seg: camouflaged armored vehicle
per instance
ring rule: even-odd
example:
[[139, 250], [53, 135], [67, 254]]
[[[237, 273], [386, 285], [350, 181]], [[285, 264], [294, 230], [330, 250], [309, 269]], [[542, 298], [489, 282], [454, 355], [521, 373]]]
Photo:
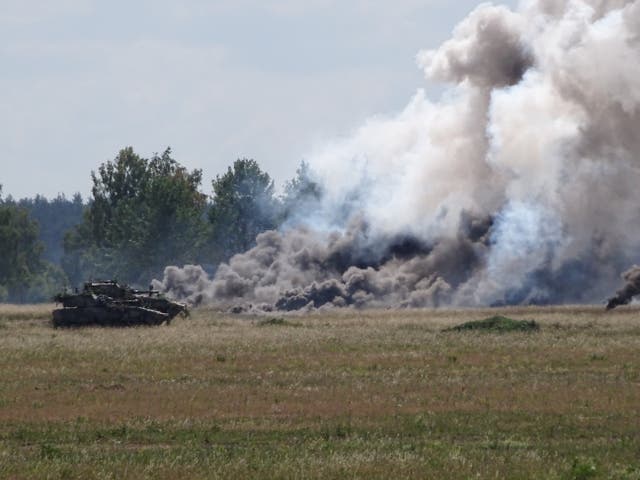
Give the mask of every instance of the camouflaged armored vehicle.
[[53, 311], [53, 327], [71, 327], [92, 325], [113, 326], [159, 325], [165, 322], [168, 324], [177, 314], [188, 315], [188, 311], [185, 305], [171, 301], [165, 298], [158, 292], [151, 289], [144, 291], [136, 290], [113, 281], [85, 283], [82, 292], [57, 294], [54, 298], [55, 303], [61, 303], [63, 307]]

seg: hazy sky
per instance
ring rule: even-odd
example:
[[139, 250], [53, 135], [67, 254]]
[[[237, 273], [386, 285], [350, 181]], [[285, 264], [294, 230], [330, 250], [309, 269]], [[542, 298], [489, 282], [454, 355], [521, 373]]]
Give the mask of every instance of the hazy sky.
[[171, 146], [177, 160], [188, 167], [204, 169], [204, 192], [211, 193], [210, 180], [239, 157], [253, 157], [280, 183], [290, 178], [301, 160], [325, 140], [346, 135], [367, 117], [401, 110], [418, 88], [427, 88], [434, 96], [437, 90], [427, 85], [414, 60], [419, 49], [432, 48], [448, 37], [455, 24], [480, 2], [471, 0], [189, 0], [0, 0], [0, 143], [2, 147], [0, 178], [4, 193], [17, 197], [90, 191], [90, 172], [115, 156], [120, 148], [130, 145], [143, 157]]

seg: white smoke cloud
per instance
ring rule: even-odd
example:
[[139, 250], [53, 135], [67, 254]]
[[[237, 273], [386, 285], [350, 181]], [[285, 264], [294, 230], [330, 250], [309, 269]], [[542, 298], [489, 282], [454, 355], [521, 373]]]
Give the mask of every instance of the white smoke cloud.
[[308, 159], [326, 193], [304, 228], [264, 234], [252, 251], [236, 256], [210, 280], [202, 270], [194, 281], [191, 270], [170, 269], [158, 285], [173, 294], [181, 283], [197, 284], [196, 297], [208, 303], [284, 309], [315, 308], [326, 305], [393, 306], [481, 305], [507, 303], [600, 301], [616, 281], [616, 275], [626, 263], [638, 260], [640, 243], [640, 134], [640, 0], [539, 0], [524, 2], [517, 11], [484, 3], [468, 15], [440, 48], [419, 53], [418, 62], [429, 79], [447, 82], [451, 88], [435, 103], [419, 91], [404, 111], [392, 118], [372, 118], [349, 138], [337, 141], [312, 154]]

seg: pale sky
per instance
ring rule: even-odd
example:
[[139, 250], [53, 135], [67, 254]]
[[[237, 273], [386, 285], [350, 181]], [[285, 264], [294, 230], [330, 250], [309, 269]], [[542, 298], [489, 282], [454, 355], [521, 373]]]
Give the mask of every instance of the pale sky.
[[[211, 194], [210, 179], [223, 172], [237, 157], [253, 157], [280, 184], [293, 176], [298, 163], [326, 141], [348, 134], [370, 116], [400, 111], [420, 87], [435, 97], [439, 90], [426, 82], [414, 59], [419, 50], [437, 47], [470, 10], [481, 2], [473, 0], [185, 0], [0, 0], [0, 143], [2, 147], [0, 178], [4, 195], [23, 196], [89, 193], [91, 171], [129, 144], [145, 158], [171, 145], [175, 159], [187, 167], [204, 169], [203, 192]], [[513, 6], [517, 0], [501, 2]]]

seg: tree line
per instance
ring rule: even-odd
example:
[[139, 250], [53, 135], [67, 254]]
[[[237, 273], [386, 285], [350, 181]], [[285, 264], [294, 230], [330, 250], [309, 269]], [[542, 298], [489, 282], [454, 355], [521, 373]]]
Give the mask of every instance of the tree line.
[[121, 150], [113, 160], [105, 162], [91, 173], [91, 197], [85, 202], [78, 193], [69, 199], [62, 195], [50, 200], [40, 196], [18, 200], [0, 195], [0, 301], [21, 303], [47, 301], [64, 286], [76, 286], [90, 279], [115, 279], [137, 286], [145, 286], [151, 278], [161, 276], [164, 266], [197, 263], [213, 272], [219, 263], [251, 247], [259, 233], [279, 227], [302, 209], [311, 208], [321, 195], [321, 189], [313, 179], [308, 165], [302, 162], [293, 179], [286, 183], [282, 195], [276, 195], [273, 179], [252, 159], [238, 159], [212, 181], [210, 194], [202, 192], [202, 171], [197, 169], [190, 171], [174, 159], [170, 148], [147, 159], [138, 155], [131, 146]]

